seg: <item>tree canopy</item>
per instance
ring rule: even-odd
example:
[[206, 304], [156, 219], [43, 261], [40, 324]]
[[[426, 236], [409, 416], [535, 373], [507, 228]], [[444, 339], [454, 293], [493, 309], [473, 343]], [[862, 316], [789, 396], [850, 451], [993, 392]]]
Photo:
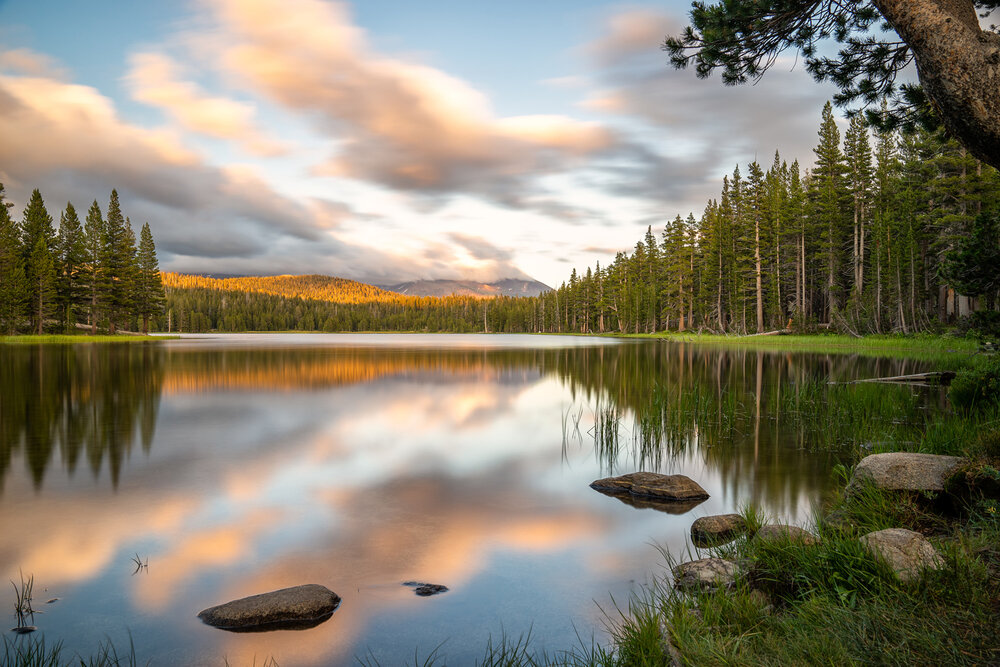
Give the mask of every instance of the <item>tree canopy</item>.
[[[757, 81], [786, 49], [796, 49], [804, 59], [806, 68], [817, 80], [830, 80], [841, 89], [834, 102], [855, 112], [864, 109], [869, 122], [883, 130], [921, 126], [931, 130], [939, 121], [980, 160], [1000, 168], [1000, 33], [981, 29], [978, 12], [984, 17], [1000, 6], [1000, 0], [723, 0], [719, 3], [693, 2], [690, 25], [680, 35], [667, 38], [664, 45], [675, 68], [694, 64], [698, 77], [707, 77], [719, 69], [724, 82], [731, 85]], [[900, 73], [915, 62], [920, 84], [897, 82]], [[835, 58], [819, 47], [829, 39], [841, 46]], [[892, 100], [887, 110], [876, 109], [872, 104], [881, 99]]]

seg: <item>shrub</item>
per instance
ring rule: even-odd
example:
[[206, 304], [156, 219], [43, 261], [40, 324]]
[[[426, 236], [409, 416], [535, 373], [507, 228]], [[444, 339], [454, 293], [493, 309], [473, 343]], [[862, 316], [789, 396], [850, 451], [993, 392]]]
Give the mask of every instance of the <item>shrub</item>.
[[991, 341], [1000, 341], [1000, 311], [990, 310], [974, 312], [961, 318], [957, 324], [957, 332], [973, 336], [980, 340]]
[[972, 367], [958, 372], [958, 374], [952, 381], [949, 393], [949, 398], [953, 406], [964, 411], [983, 410], [1000, 404], [1000, 357], [995, 356], [985, 358]]

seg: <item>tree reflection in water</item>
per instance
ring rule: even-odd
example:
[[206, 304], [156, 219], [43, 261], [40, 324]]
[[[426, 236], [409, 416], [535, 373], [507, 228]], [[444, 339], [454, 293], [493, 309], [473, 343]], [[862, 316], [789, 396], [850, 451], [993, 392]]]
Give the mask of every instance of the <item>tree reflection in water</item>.
[[295, 391], [370, 382], [386, 377], [476, 378], [484, 382], [528, 384], [548, 375], [558, 377], [575, 401], [565, 414], [551, 417], [564, 422], [564, 447], [593, 445], [595, 456], [607, 473], [669, 469], [673, 457], [693, 457], [720, 475], [728, 491], [794, 513], [796, 498], [811, 497], [829, 486], [831, 466], [867, 443], [893, 437], [916, 437], [929, 415], [945, 406], [941, 391], [870, 385], [831, 385], [827, 382], [927, 371], [934, 363], [838, 354], [804, 354], [639, 341], [610, 346], [537, 349], [406, 349], [379, 347], [336, 347], [171, 349], [169, 345], [0, 346], [0, 492], [16, 458], [23, 458], [36, 490], [41, 488], [48, 468], [57, 460], [71, 477], [83, 458], [95, 479], [100, 479], [106, 461], [111, 487], [117, 488], [123, 464], [137, 441], [147, 453], [153, 444], [161, 395], [222, 391]]

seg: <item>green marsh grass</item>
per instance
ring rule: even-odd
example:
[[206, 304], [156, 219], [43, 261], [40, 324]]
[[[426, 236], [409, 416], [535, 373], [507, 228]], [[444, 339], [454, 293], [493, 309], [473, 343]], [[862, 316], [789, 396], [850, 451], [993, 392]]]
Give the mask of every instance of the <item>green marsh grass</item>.
[[18, 335], [16, 336], [0, 336], [0, 344], [22, 345], [57, 344], [84, 344], [107, 343], [146, 343], [179, 338], [174, 336], [118, 335]]

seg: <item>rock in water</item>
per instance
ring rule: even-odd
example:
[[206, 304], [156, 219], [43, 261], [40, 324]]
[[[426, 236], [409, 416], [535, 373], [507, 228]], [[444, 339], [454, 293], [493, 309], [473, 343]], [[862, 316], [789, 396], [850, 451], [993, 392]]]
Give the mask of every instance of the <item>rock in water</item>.
[[738, 571], [738, 565], [733, 561], [717, 558], [707, 558], [680, 564], [673, 569], [674, 581], [674, 587], [683, 590], [690, 590], [713, 587], [728, 587], [734, 582]]
[[740, 514], [726, 514], [701, 517], [694, 522], [691, 527], [692, 543], [701, 548], [722, 545], [732, 540], [747, 531], [747, 523]]
[[340, 604], [341, 598], [323, 585], [309, 584], [269, 592], [236, 600], [201, 611], [197, 616], [206, 624], [226, 630], [247, 632], [286, 629], [304, 629], [316, 626], [328, 619]]
[[403, 583], [404, 586], [409, 586], [414, 588], [414, 591], [417, 596], [426, 597], [449, 591], [448, 587], [443, 585], [426, 583], [413, 581], [408, 581]]
[[859, 540], [878, 556], [887, 562], [901, 581], [909, 581], [919, 578], [921, 571], [925, 569], [937, 569], [943, 567], [945, 562], [930, 542], [919, 533], [901, 528], [892, 528], [868, 533]]
[[755, 535], [755, 539], [766, 541], [786, 541], [795, 542], [805, 546], [817, 545], [820, 541], [819, 537], [808, 531], [797, 526], [778, 524], [762, 526]]
[[906, 491], [944, 491], [946, 481], [966, 460], [960, 457], [916, 453], [896, 452], [870, 455], [861, 460], [856, 467], [848, 487], [848, 492], [868, 480], [880, 489]]
[[709, 494], [698, 484], [686, 476], [682, 475], [667, 475], [645, 472], [637, 472], [619, 476], [601, 479], [592, 482], [590, 486], [596, 490], [606, 493], [615, 494], [631, 494], [636, 496], [675, 501], [703, 500], [709, 498]]

